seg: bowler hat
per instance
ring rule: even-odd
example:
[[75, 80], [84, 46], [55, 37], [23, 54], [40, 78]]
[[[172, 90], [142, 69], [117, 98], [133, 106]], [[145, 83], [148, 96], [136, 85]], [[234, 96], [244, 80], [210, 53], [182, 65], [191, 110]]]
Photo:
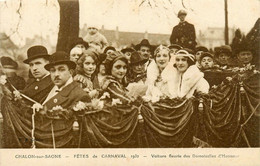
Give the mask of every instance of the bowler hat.
[[204, 46], [196, 46], [195, 50], [196, 52], [201, 51], [206, 52], [210, 51]]
[[141, 55], [141, 53], [137, 51], [133, 51], [135, 52], [132, 52], [130, 59], [130, 64], [132, 65], [140, 63], [145, 63], [149, 60], [145, 58]]
[[31, 47], [27, 50], [27, 56], [28, 58], [22, 62], [25, 62], [23, 63], [29, 64], [30, 61], [37, 58], [44, 58], [48, 60], [50, 56], [47, 51], [47, 50], [44, 46], [38, 45]]
[[85, 49], [89, 48], [89, 44], [80, 37], [78, 38], [72, 43], [71, 48], [71, 49], [76, 46], [76, 45], [81, 44], [85, 47]]
[[46, 70], [48, 70], [49, 71], [51, 67], [52, 67], [59, 64], [67, 64], [70, 69], [75, 69], [76, 67], [76, 63], [72, 61], [70, 61], [69, 53], [68, 55], [66, 52], [60, 51], [59, 51], [55, 52], [55, 53], [51, 55], [49, 59], [50, 63], [44, 66]]
[[109, 50], [117, 51], [116, 50], [115, 48], [111, 46], [107, 46], [104, 50], [104, 54], [105, 53]]
[[16, 69], [18, 68], [18, 63], [14, 61], [14, 60], [9, 57], [4, 56], [2, 57], [1, 58], [1, 63], [3, 67], [3, 68]]
[[131, 52], [131, 53], [135, 51], [136, 50], [130, 47], [125, 47], [127, 48], [123, 48], [121, 51], [122, 53]]
[[140, 43], [135, 46], [135, 50], [138, 50], [136, 51], [140, 50], [140, 47], [143, 46], [150, 47], [148, 48], [152, 49], [152, 45], [150, 45], [149, 41], [147, 39], [143, 39]]

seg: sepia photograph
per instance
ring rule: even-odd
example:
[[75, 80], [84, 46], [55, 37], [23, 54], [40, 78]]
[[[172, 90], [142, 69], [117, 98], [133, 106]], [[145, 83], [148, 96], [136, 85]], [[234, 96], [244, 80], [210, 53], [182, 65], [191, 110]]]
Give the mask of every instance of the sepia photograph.
[[[213, 159], [215, 165], [219, 161], [224, 165], [236, 161], [243, 165], [260, 166], [260, 80], [260, 0], [254, 0], [0, 0], [0, 166], [25, 161], [40, 165], [51, 159], [57, 159], [65, 165], [73, 165], [74, 161], [81, 163], [91, 159], [90, 165], [95, 165], [92, 160], [108, 165], [114, 162], [137, 165], [132, 160], [149, 161], [156, 165], [167, 165], [168, 161], [186, 165], [184, 161]], [[194, 165], [205, 165], [200, 163]]]

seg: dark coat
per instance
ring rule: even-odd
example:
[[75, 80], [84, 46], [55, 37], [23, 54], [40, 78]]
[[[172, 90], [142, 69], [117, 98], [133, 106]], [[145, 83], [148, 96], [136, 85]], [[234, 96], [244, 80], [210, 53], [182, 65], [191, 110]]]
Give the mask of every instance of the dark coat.
[[81, 88], [79, 83], [75, 82], [72, 82], [72, 83], [68, 85], [64, 88], [56, 95], [50, 99], [44, 104], [47, 108], [47, 109], [51, 109], [56, 106], [59, 105], [64, 108], [67, 109], [73, 107], [74, 104], [77, 104], [75, 103], [82, 100], [85, 101], [89, 101], [90, 103], [90, 99], [87, 93]]
[[53, 87], [54, 85], [51, 79], [50, 75], [46, 77], [39, 81], [33, 78], [28, 80], [26, 87], [20, 92], [22, 93], [36, 101], [40, 103], [42, 103], [46, 98], [48, 94]]
[[23, 80], [25, 79], [21, 77], [16, 75], [15, 73], [13, 76], [9, 77], [7, 77], [8, 81], [10, 81], [10, 82], [17, 90], [21, 90], [25, 88], [26, 84], [25, 80]]
[[177, 44], [185, 48], [187, 48], [194, 49], [197, 43], [196, 42], [196, 37], [194, 25], [189, 23], [185, 21], [183, 22], [181, 22], [173, 28], [172, 33], [170, 39], [170, 43], [173, 44]]
[[[45, 110], [50, 110], [54, 107], [59, 105], [60, 106], [65, 109], [67, 109], [65, 116], [60, 116], [60, 118], [56, 118], [48, 115], [48, 116], [41, 121], [40, 117], [37, 120], [38, 127], [42, 130], [47, 132], [51, 132], [52, 127], [55, 134], [55, 137], [56, 147], [63, 148], [69, 148], [74, 147], [77, 141], [76, 141], [72, 131], [73, 131], [73, 123], [75, 119], [73, 110], [72, 109], [78, 101], [90, 101], [90, 99], [86, 92], [81, 88], [79, 83], [75, 82], [72, 82], [72, 83], [63, 88], [60, 92], [51, 98], [43, 105]], [[52, 139], [44, 139], [41, 141], [48, 144], [52, 144]]]

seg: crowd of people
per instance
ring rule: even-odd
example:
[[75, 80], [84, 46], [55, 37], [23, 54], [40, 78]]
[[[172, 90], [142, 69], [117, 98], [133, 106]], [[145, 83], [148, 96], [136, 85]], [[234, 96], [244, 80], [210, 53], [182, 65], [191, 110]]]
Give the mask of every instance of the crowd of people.
[[[180, 38], [173, 35], [171, 37], [171, 45], [167, 46], [163, 45], [155, 46], [150, 44], [148, 39], [144, 39], [138, 44], [133, 47], [128, 47], [120, 50], [108, 45], [104, 36], [98, 37], [86, 36], [86, 39], [78, 38], [72, 46], [69, 53], [58, 51], [50, 55], [45, 47], [41, 45], [36, 45], [29, 48], [27, 52], [27, 59], [23, 62], [29, 66], [29, 78], [27, 82], [16, 74], [16, 70], [18, 66], [17, 62], [8, 57], [1, 57], [1, 61], [3, 72], [7, 77], [7, 79], [13, 89], [13, 95], [16, 100], [25, 100], [38, 113], [49, 115], [45, 110], [55, 110], [54, 108], [61, 107], [68, 110], [78, 108], [79, 101], [92, 104], [94, 99], [98, 99], [106, 94], [110, 96], [106, 102], [116, 105], [129, 105], [138, 100], [155, 103], [163, 99], [172, 99], [189, 98], [193, 97], [195, 93], [203, 93], [207, 94], [213, 86], [219, 85], [226, 77], [230, 73], [238, 68], [254, 65], [255, 68], [258, 65], [254, 59], [255, 51], [250, 47], [245, 38], [231, 47], [227, 45], [216, 47], [213, 52], [202, 46], [197, 46], [195, 40], [195, 30], [193, 35], [188, 35], [187, 40], [182, 35]], [[66, 120], [57, 122], [55, 128], [58, 130], [67, 127]], [[92, 35], [98, 31], [95, 27], [88, 27]], [[186, 13], [182, 11], [178, 15], [183, 22]], [[73, 114], [73, 112], [68, 111], [66, 115]], [[178, 31], [174, 27], [173, 34]], [[96, 107], [101, 105], [94, 103]], [[193, 25], [188, 27], [192, 29]]]

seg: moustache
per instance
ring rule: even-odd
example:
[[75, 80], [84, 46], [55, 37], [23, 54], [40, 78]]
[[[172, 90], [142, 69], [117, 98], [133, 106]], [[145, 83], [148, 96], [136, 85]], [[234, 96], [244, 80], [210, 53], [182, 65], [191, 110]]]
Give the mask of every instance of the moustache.
[[62, 80], [58, 77], [58, 76], [54, 78], [54, 81]]

